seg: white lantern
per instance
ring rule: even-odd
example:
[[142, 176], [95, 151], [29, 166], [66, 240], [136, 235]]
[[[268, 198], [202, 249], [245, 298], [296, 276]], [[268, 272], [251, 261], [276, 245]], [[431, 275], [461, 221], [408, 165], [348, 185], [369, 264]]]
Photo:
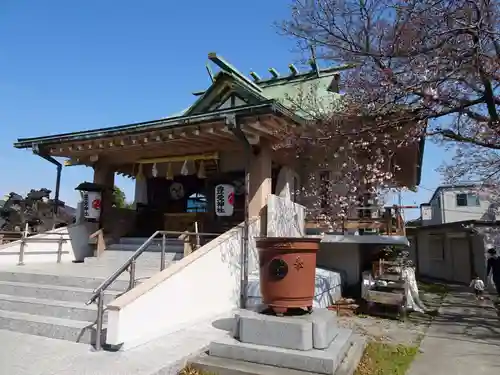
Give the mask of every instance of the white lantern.
[[217, 216], [232, 216], [234, 211], [235, 190], [233, 185], [228, 184], [220, 184], [215, 187], [215, 210]]
[[93, 191], [83, 191], [82, 194], [83, 212], [85, 220], [94, 221], [98, 221], [100, 217], [101, 211], [101, 192]]

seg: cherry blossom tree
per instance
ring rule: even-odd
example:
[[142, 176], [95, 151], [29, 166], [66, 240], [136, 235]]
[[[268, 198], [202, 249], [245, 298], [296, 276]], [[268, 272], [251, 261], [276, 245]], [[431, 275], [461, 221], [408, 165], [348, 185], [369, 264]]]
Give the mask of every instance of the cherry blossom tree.
[[499, 36], [500, 0], [293, 0], [291, 10], [291, 16], [279, 26], [285, 35], [294, 38], [299, 48], [307, 55], [314, 47], [317, 59], [330, 65], [351, 64], [352, 68], [342, 74], [343, 105], [314, 119], [319, 125], [309, 139], [315, 145], [315, 152], [322, 149], [328, 161], [343, 148], [349, 147], [341, 173], [350, 189], [359, 189], [365, 182], [372, 189], [391, 185], [393, 170], [387, 170], [387, 158], [398, 148], [418, 141], [425, 133], [451, 150], [455, 155], [451, 163], [442, 167], [445, 178], [450, 182], [469, 180], [497, 183], [500, 178], [500, 122], [498, 110], [500, 99], [498, 88], [500, 81], [500, 40]]
[[[396, 178], [400, 168], [394, 158], [397, 151], [418, 141], [422, 128], [406, 122], [405, 114], [395, 114], [378, 117], [368, 116], [348, 116], [340, 109], [318, 113], [311, 118], [305, 131], [296, 132], [292, 130], [284, 133], [284, 147], [297, 161], [300, 178], [303, 183], [300, 192], [301, 202], [307, 206], [312, 217], [328, 222], [334, 226], [347, 217], [358, 217], [360, 205], [376, 206], [382, 197], [390, 188], [398, 186]], [[384, 123], [393, 121], [393, 116], [399, 119], [397, 125], [390, 128]], [[300, 108], [304, 108], [304, 104], [297, 104]], [[328, 172], [324, 175], [317, 170]]]

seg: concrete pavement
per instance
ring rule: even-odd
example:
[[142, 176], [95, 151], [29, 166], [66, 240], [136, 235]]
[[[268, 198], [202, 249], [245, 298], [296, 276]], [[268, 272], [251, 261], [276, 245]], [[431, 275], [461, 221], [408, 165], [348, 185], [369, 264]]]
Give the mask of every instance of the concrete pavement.
[[68, 374], [77, 375], [176, 375], [185, 365], [187, 357], [197, 355], [212, 341], [227, 336], [226, 327], [215, 328], [217, 322], [224, 321], [233, 316], [233, 312], [203, 322], [199, 322], [190, 327], [159, 338], [136, 348], [121, 352], [93, 352], [89, 350], [89, 346], [66, 341], [8, 331], [0, 330], [0, 340], [2, 347], [0, 351], [0, 375], [64, 375]]
[[406, 375], [426, 375], [430, 374], [449, 375], [492, 375], [500, 373], [500, 320], [491, 300], [477, 301], [467, 288], [459, 287], [453, 287], [445, 299], [439, 311], [439, 315], [433, 321], [426, 334], [421, 344], [421, 353], [417, 356]]

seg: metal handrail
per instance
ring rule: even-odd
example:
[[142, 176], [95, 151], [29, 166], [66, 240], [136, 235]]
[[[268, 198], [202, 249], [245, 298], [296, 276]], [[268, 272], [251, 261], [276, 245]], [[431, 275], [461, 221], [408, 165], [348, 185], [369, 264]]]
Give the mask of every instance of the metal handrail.
[[71, 238], [62, 238], [67, 233], [42, 233], [49, 235], [57, 235], [60, 237], [56, 239], [52, 238], [45, 238], [29, 237], [29, 233], [26, 229], [21, 236], [20, 243], [19, 256], [18, 265], [20, 266], [24, 265], [25, 245], [30, 242], [32, 243], [57, 242], [58, 244], [57, 254], [57, 258], [56, 262], [61, 264], [62, 258], [62, 252], [63, 254], [62, 247], [63, 243], [71, 240]]
[[199, 236], [212, 236], [216, 237], [222, 234], [220, 233], [199, 233], [195, 227], [195, 232], [167, 231], [157, 231], [152, 235], [131, 255], [129, 259], [95, 289], [94, 289], [91, 297], [85, 304], [89, 305], [97, 300], [96, 338], [95, 349], [100, 351], [101, 347], [101, 337], [103, 325], [104, 305], [104, 293], [109, 286], [124, 272], [128, 269], [130, 274], [128, 291], [135, 287], [135, 280], [136, 260], [148, 247], [155, 239], [158, 235], [162, 235], [161, 252], [160, 271], [164, 271], [165, 265], [166, 235], [171, 234], [181, 235], [182, 234]]

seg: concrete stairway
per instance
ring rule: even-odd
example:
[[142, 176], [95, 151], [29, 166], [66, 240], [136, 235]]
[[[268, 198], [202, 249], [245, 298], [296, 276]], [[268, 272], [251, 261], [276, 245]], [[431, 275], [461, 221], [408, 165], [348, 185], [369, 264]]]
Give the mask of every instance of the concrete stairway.
[[[95, 331], [93, 324], [96, 317], [96, 309], [94, 305], [86, 306], [85, 302], [91, 297], [92, 291], [105, 279], [92, 277], [78, 277], [74, 276], [20, 272], [0, 271], [0, 329], [9, 330], [29, 334], [84, 343], [95, 343]], [[105, 302], [109, 302], [122, 292], [126, 290], [128, 282], [124, 280], [117, 280], [105, 294]], [[84, 267], [84, 265], [71, 265], [76, 266]], [[91, 269], [87, 273], [91, 275]]]
[[[95, 344], [95, 329], [96, 309], [95, 305], [85, 305], [92, 293], [104, 280], [129, 259], [133, 252], [145, 242], [147, 238], [124, 238], [118, 243], [110, 246], [99, 258], [93, 257], [86, 258], [84, 264], [53, 264], [16, 266], [0, 270], [0, 329], [89, 344]], [[138, 283], [160, 271], [161, 239], [153, 242], [139, 258], [136, 263], [136, 282]], [[128, 289], [130, 275], [125, 271], [122, 276], [112, 284], [105, 294], [105, 303], [109, 302]], [[183, 242], [176, 239], [167, 239], [165, 266], [183, 257]], [[105, 339], [105, 329], [101, 341]]]
[[[127, 261], [130, 257], [142, 244], [146, 242], [147, 238], [137, 237], [124, 237], [117, 243], [108, 245], [105, 251], [99, 258], [93, 257], [89, 257], [85, 259], [85, 264], [96, 266], [102, 266], [110, 268], [117, 268]], [[161, 251], [162, 239], [156, 239], [151, 243], [143, 254], [136, 260], [136, 266], [142, 268], [160, 269]], [[166, 238], [166, 249], [165, 266], [167, 266], [174, 261], [182, 259], [184, 251], [184, 242], [178, 239]]]

